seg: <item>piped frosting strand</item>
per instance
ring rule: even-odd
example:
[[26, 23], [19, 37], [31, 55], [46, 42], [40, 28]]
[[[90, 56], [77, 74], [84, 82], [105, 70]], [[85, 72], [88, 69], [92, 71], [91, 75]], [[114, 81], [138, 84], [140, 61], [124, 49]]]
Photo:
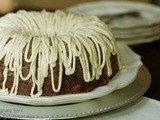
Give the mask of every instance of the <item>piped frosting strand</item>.
[[[105, 65], [107, 66], [107, 70], [109, 77], [112, 73], [110, 58], [111, 54], [117, 54], [117, 48], [114, 42], [114, 38], [107, 25], [102, 22], [96, 17], [92, 17], [82, 16], [71, 13], [66, 13], [62, 11], [58, 10], [53, 13], [44, 11], [40, 12], [27, 12], [22, 10], [17, 12], [16, 14], [11, 13], [5, 16], [0, 19], [0, 61], [4, 58], [3, 83], [1, 91], [8, 92], [6, 85], [8, 72], [12, 71], [14, 74], [13, 86], [10, 92], [11, 95], [16, 95], [17, 93], [19, 81], [20, 79], [24, 81], [28, 80], [32, 80], [32, 84], [33, 83], [30, 95], [34, 97], [41, 96], [43, 92], [42, 89], [44, 82], [45, 78], [51, 73], [51, 78], [52, 88], [54, 92], [59, 92], [63, 81], [62, 82], [63, 67], [66, 75], [70, 75], [75, 72], [76, 64], [76, 59], [78, 58], [80, 62], [82, 67], [84, 80], [88, 82], [99, 78]], [[24, 76], [22, 70], [23, 66], [23, 62], [29, 63], [29, 69], [28, 74]], [[55, 79], [54, 70], [57, 65], [59, 68], [59, 72], [58, 83], [59, 84], [55, 85]], [[38, 92], [34, 93], [36, 87]]]

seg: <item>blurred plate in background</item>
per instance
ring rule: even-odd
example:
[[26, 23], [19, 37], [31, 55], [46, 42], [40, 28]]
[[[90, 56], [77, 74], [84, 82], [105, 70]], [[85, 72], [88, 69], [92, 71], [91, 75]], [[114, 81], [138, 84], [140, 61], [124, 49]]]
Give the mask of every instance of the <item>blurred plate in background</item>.
[[80, 14], [87, 15], [93, 15], [97, 16], [103, 21], [111, 27], [114, 34], [118, 42], [122, 42], [127, 44], [130, 45], [144, 43], [155, 41], [160, 39], [160, 7], [152, 5], [153, 4], [135, 2], [127, 1], [100, 1], [98, 2], [91, 2], [80, 4], [73, 6], [67, 8], [66, 10]]

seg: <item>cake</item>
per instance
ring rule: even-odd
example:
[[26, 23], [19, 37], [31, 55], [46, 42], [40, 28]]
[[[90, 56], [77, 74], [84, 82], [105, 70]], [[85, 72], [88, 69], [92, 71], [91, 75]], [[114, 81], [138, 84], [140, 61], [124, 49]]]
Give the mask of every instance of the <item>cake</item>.
[[46, 96], [55, 96], [67, 94], [72, 94], [83, 93], [91, 91], [100, 86], [107, 85], [111, 79], [111, 78], [115, 76], [121, 68], [120, 64], [119, 53], [115, 41], [114, 37], [108, 26], [96, 17], [92, 16], [85, 16], [59, 10], [54, 11], [56, 12], [40, 11], [29, 11], [21, 10], [14, 13], [10, 13], [0, 18], [0, 94], [19, 95], [35, 97]]

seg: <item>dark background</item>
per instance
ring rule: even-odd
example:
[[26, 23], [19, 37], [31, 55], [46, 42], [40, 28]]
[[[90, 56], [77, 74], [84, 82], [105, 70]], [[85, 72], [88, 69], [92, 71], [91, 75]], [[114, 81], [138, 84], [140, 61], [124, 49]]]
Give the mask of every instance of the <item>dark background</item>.
[[143, 95], [160, 101], [160, 41], [156, 41], [154, 42], [153, 42], [145, 44], [138, 45], [132, 46], [130, 46], [132, 50], [133, 50], [137, 53], [142, 57], [142, 61], [145, 66], [147, 67], [151, 75], [152, 79], [151, 85], [147, 92]]

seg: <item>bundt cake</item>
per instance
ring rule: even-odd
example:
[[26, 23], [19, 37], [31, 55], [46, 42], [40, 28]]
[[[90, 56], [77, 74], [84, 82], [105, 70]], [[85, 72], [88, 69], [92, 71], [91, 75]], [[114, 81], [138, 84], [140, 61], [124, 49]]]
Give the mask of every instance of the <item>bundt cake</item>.
[[55, 12], [41, 11], [29, 11], [21, 10], [14, 13], [10, 13], [0, 18], [0, 94], [21, 95], [29, 96], [33, 97], [48, 96], [53, 96], [65, 94], [71, 94], [82, 93], [91, 91], [100, 86], [108, 84], [109, 80], [120, 70], [120, 63], [118, 51], [115, 42], [114, 37], [112, 33], [106, 24], [100, 21], [97, 17], [91, 16], [84, 16], [60, 10], [56, 10]]

